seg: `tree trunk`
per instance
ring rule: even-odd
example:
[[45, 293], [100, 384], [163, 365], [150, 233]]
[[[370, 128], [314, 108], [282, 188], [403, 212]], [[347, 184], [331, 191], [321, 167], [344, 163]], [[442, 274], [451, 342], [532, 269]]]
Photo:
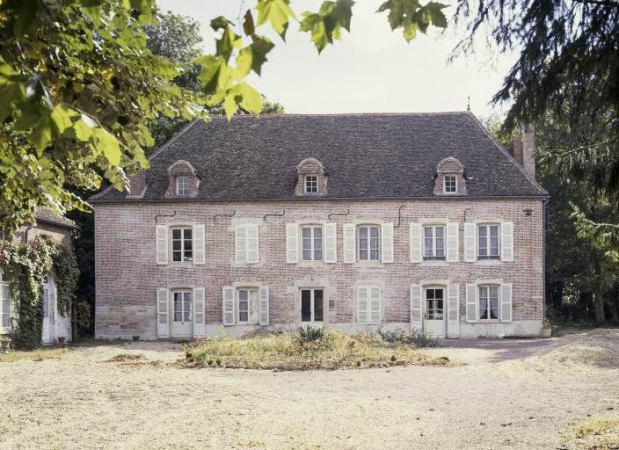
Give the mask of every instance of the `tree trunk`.
[[609, 304], [612, 316], [612, 320], [615, 325], [619, 325], [619, 294], [615, 294], [614, 301], [611, 301]]
[[593, 255], [594, 261], [594, 266], [596, 281], [594, 290], [595, 318], [595, 322], [597, 326], [603, 325], [605, 321], [604, 300], [604, 293], [603, 280], [604, 278], [603, 267], [600, 260], [600, 256], [598, 252], [594, 251]]

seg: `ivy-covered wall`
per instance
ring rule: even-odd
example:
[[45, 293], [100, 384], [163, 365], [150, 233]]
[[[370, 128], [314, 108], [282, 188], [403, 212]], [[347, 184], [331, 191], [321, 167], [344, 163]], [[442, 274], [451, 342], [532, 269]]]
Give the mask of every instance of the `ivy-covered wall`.
[[31, 349], [41, 345], [43, 316], [42, 293], [42, 286], [48, 276], [53, 273], [57, 287], [57, 303], [59, 314], [66, 316], [70, 313], [72, 304], [75, 299], [75, 293], [79, 276], [73, 252], [62, 245], [41, 239], [37, 239], [29, 244], [17, 244], [6, 241], [0, 242], [0, 270], [5, 281], [9, 283], [11, 292], [12, 322], [12, 330], [11, 335], [14, 348]]

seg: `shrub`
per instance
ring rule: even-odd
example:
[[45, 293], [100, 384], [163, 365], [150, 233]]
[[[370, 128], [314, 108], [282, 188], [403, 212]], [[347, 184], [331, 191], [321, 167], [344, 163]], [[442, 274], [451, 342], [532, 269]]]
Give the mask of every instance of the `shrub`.
[[378, 335], [386, 342], [394, 344], [396, 343], [412, 345], [416, 347], [439, 347], [438, 339], [426, 335], [420, 331], [406, 331], [402, 330], [386, 331], [379, 330]]
[[323, 329], [319, 327], [313, 327], [309, 325], [303, 327], [299, 327], [297, 331], [297, 339], [300, 345], [302, 345], [322, 340], [324, 339], [325, 333]]

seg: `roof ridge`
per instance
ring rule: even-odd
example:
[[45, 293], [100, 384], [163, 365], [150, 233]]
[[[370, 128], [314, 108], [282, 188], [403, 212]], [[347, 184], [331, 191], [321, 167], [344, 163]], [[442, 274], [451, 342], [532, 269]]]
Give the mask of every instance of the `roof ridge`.
[[[463, 110], [457, 110], [455, 111], [425, 112], [363, 112], [341, 113], [282, 113], [253, 115], [249, 114], [245, 115], [234, 115], [232, 119], [253, 119], [267, 117], [282, 117], [286, 118], [299, 117], [352, 117], [356, 116], [363, 117], [371, 116], [375, 117], [380, 116], [390, 117], [399, 116], [403, 116], [454, 115], [462, 115], [470, 112]], [[226, 116], [222, 115], [211, 115], [210, 120], [228, 120]]]

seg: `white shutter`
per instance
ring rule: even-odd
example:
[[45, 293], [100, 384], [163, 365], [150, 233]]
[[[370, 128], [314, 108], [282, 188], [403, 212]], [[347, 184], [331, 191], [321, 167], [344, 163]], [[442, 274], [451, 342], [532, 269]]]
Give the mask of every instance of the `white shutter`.
[[369, 322], [373, 324], [381, 324], [381, 312], [380, 289], [378, 286], [372, 286], [369, 288], [370, 294], [370, 300], [369, 304], [370, 308], [370, 318]]
[[418, 263], [422, 262], [422, 227], [420, 223], [410, 223], [409, 227], [410, 231], [410, 247], [409, 251], [410, 255], [410, 263]]
[[235, 258], [237, 263], [247, 263], [247, 233], [245, 225], [236, 225], [235, 228]]
[[222, 289], [222, 293], [223, 325], [234, 325], [235, 321], [235, 298], [234, 291], [233, 287], [229, 286], [224, 286]]
[[193, 338], [201, 338], [205, 337], [205, 290], [204, 286], [199, 288], [195, 288], [193, 292], [193, 296], [194, 306], [193, 304], [194, 312]]
[[325, 263], [337, 263], [337, 227], [336, 223], [326, 223], [324, 227], [324, 250], [325, 248], [324, 259]]
[[343, 224], [343, 231], [344, 263], [354, 263], [356, 258], [356, 230], [354, 224]]
[[422, 290], [420, 285], [416, 284], [410, 284], [410, 316], [411, 330], [422, 331], [423, 322], [422, 321], [423, 317], [422, 314]]
[[459, 258], [459, 225], [456, 221], [456, 223], [448, 223], [446, 229], [447, 238], [446, 240], [446, 244], [447, 249], [446, 254], [446, 262], [458, 262]]
[[459, 315], [460, 317], [459, 308], [459, 284], [450, 284], [448, 287], [448, 303], [447, 301], [448, 311], [447, 315], [448, 321], [448, 328], [447, 333], [448, 337], [455, 338], [459, 337]]
[[193, 263], [200, 265], [205, 264], [205, 225], [195, 225], [193, 228]]
[[156, 260], [158, 265], [166, 265], [168, 262], [168, 227], [164, 225], [156, 225]]
[[512, 283], [506, 283], [501, 286], [501, 297], [500, 299], [501, 309], [500, 313], [502, 322], [512, 322]]
[[476, 224], [472, 223], [464, 223], [464, 262], [476, 262]]
[[467, 284], [466, 289], [466, 322], [470, 323], [474, 323], [478, 321], [479, 313], [479, 303], [477, 297], [477, 286], [474, 284]]
[[299, 228], [297, 224], [288, 223], [290, 224], [286, 224], [286, 258], [288, 263], [298, 263], [299, 241]]
[[394, 263], [394, 223], [385, 223], [381, 225], [381, 257], [382, 263]]
[[503, 222], [501, 228], [501, 261], [514, 261], [513, 231], [513, 222]]
[[269, 306], [270, 298], [269, 285], [260, 287], [260, 291], [259, 308], [260, 316], [259, 321], [260, 325], [269, 325]]
[[169, 338], [169, 308], [168, 289], [164, 288], [158, 288], [157, 291], [157, 338]]
[[259, 263], [259, 230], [258, 225], [254, 224], [248, 224], [246, 227], [247, 251], [247, 263]]
[[357, 297], [358, 319], [358, 323], [363, 324], [367, 324], [369, 321], [368, 303], [369, 295], [369, 290], [367, 286], [359, 286], [357, 289]]

